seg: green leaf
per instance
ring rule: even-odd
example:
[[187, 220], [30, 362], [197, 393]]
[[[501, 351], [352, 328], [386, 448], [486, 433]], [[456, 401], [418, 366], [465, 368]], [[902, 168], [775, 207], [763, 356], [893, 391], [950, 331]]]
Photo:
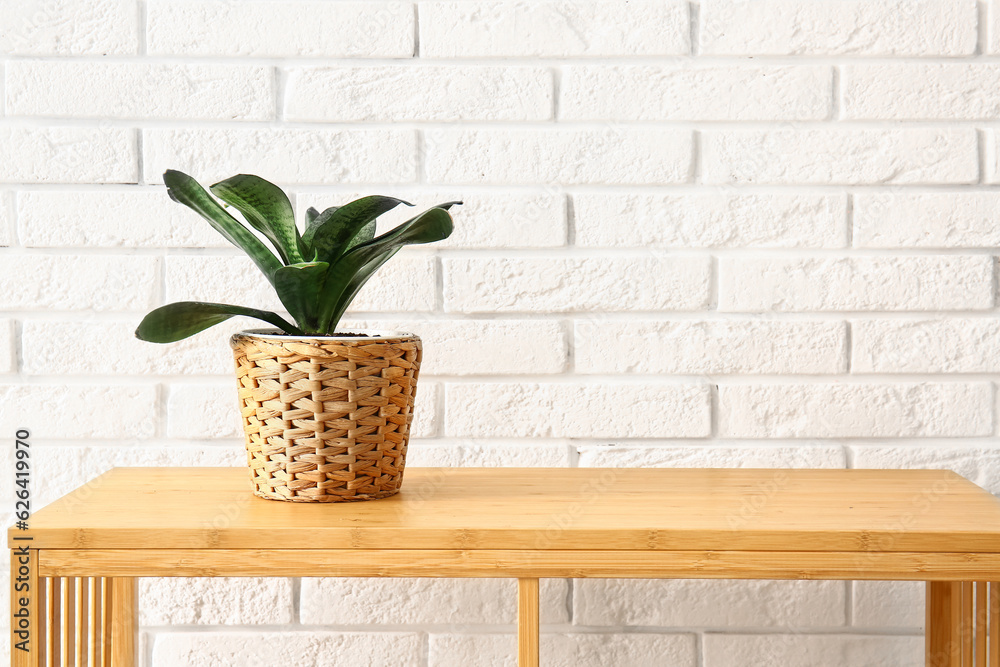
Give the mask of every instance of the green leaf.
[[241, 249], [249, 256], [273, 285], [273, 275], [281, 266], [281, 262], [258, 238], [231, 215], [199, 184], [191, 177], [179, 171], [169, 170], [162, 176], [171, 198], [197, 212], [228, 240]]
[[145, 316], [135, 333], [136, 337], [149, 342], [164, 343], [177, 342], [237, 315], [257, 318], [272, 324], [287, 333], [301, 336], [303, 332], [273, 312], [224, 304], [195, 302], [177, 302], [155, 309]]
[[318, 259], [332, 263], [349, 249], [362, 241], [355, 241], [377, 217], [391, 210], [400, 204], [412, 205], [402, 200], [384, 196], [368, 196], [351, 202], [340, 208], [324, 211], [314, 223], [316, 228], [311, 237], [310, 246], [315, 252]]
[[319, 215], [319, 211], [313, 207], [309, 207], [306, 212], [306, 227], [308, 228]]
[[252, 226], [268, 238], [278, 251], [285, 265], [303, 262], [303, 251], [291, 204], [286, 194], [276, 185], [256, 175], [240, 174], [210, 186], [211, 192], [224, 201], [238, 209]]
[[307, 212], [307, 225], [302, 238], [307, 247], [312, 248], [313, 237], [317, 229], [340, 207], [329, 207], [321, 213], [317, 213], [315, 217], [310, 218], [309, 211], [316, 212], [316, 208], [310, 208]]
[[345, 253], [357, 246], [373, 240], [376, 230], [377, 222], [373, 220], [359, 229], [355, 235], [348, 241], [344, 251]]
[[318, 307], [320, 290], [329, 265], [325, 262], [310, 262], [284, 266], [275, 273], [275, 289], [282, 303], [302, 330], [313, 333], [317, 330]]
[[351, 249], [330, 266], [320, 297], [319, 329], [330, 334], [357, 293], [372, 274], [405, 245], [435, 242], [448, 237], [453, 230], [453, 222], [444, 205], [450, 208], [454, 202], [427, 210], [380, 237]]
[[348, 308], [362, 288], [380, 267], [395, 255], [402, 247], [396, 247], [372, 259], [358, 270], [347, 281], [346, 287], [338, 299], [336, 307], [330, 320], [331, 324], [326, 333], [333, 334], [334, 330]]

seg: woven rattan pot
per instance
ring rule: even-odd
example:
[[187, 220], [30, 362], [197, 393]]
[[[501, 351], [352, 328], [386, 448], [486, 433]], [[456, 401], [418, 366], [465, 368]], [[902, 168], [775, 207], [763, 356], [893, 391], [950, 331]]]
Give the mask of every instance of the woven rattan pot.
[[269, 499], [302, 502], [337, 502], [379, 499], [398, 493], [402, 480], [422, 348], [416, 335], [392, 332], [362, 332], [326, 337], [296, 337], [265, 330], [249, 330], [232, 336], [250, 474], [255, 495]]

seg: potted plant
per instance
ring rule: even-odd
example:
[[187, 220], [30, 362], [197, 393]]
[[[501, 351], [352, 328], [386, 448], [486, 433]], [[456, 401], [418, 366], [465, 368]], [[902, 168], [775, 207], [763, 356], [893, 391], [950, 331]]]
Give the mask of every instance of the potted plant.
[[[405, 201], [385, 196], [368, 196], [322, 212], [309, 208], [304, 231], [299, 233], [289, 199], [279, 187], [255, 175], [238, 175], [211, 186], [211, 194], [189, 175], [171, 170], [163, 174], [170, 198], [196, 211], [233, 244], [245, 251], [270, 282], [295, 324], [273, 312], [219, 303], [179, 302], [158, 308], [146, 315], [135, 333], [142, 340], [166, 344], [183, 339], [236, 315], [249, 316], [268, 322], [276, 329], [243, 331], [232, 336], [250, 474], [255, 494], [263, 498], [304, 502], [333, 502], [384, 498], [397, 492], [401, 484], [422, 348], [420, 339], [413, 334], [393, 332], [336, 332], [341, 317], [367, 280], [403, 246], [447, 239], [454, 227], [448, 209], [460, 202], [441, 203], [376, 238], [376, 219]], [[268, 241], [275, 252], [214, 198], [240, 211], [244, 219]]]

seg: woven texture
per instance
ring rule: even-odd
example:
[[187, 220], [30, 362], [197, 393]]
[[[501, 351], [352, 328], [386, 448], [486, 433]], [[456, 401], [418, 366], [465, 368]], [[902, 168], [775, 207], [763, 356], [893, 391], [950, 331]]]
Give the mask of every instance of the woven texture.
[[411, 335], [374, 339], [264, 339], [244, 332], [232, 336], [250, 472], [255, 495], [270, 499], [306, 502], [332, 502], [376, 499], [396, 494], [402, 481], [421, 353], [421, 339]]

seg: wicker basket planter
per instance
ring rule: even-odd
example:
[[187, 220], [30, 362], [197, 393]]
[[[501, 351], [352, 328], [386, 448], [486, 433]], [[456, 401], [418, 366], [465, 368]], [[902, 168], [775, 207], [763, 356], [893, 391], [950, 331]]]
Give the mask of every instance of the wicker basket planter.
[[269, 330], [249, 330], [232, 336], [250, 474], [255, 495], [268, 499], [301, 502], [337, 502], [379, 499], [396, 494], [401, 486], [421, 355], [421, 340], [415, 335], [391, 332], [361, 332], [357, 335], [321, 337], [296, 337]]

